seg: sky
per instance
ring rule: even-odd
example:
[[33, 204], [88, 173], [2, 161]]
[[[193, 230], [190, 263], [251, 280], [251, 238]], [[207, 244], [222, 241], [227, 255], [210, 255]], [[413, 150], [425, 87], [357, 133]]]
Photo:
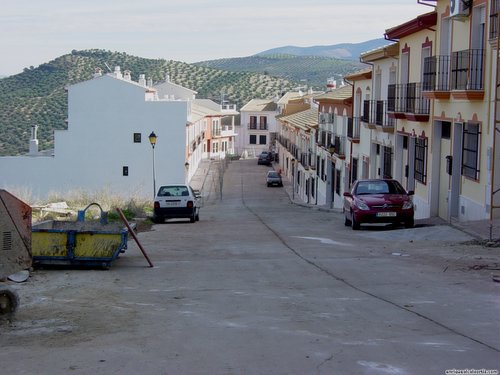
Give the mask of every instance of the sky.
[[385, 30], [410, 20], [421, 14], [432, 11], [431, 7], [419, 4], [415, 0], [147, 0], [0, 0], [0, 75], [11, 75], [19, 73], [26, 67], [36, 66], [50, 61], [73, 50], [100, 49], [115, 51], [146, 58], [161, 58], [189, 63], [213, 59], [249, 56], [273, 48], [291, 45], [303, 47], [344, 43], [357, 43], [383, 37]]

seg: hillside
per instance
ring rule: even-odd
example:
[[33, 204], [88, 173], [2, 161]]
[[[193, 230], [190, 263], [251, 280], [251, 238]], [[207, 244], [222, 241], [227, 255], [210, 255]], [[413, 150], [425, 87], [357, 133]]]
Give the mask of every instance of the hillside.
[[163, 79], [167, 73], [173, 82], [198, 92], [197, 98], [211, 98], [218, 101], [222, 92], [226, 94], [226, 99], [240, 107], [253, 98], [270, 98], [280, 91], [287, 90], [298, 85], [285, 79], [249, 72], [231, 72], [164, 59], [146, 59], [121, 53], [101, 50], [88, 50], [84, 51], [76, 51], [34, 68], [25, 69], [23, 73], [0, 79], [0, 156], [21, 154], [27, 152], [32, 124], [39, 124], [38, 136], [41, 150], [51, 148], [53, 144], [53, 129], [66, 129], [67, 105], [67, 97], [65, 87], [91, 78], [97, 66], [106, 71], [106, 64], [112, 68], [117, 65], [132, 72], [132, 79], [137, 81], [139, 74], [145, 74], [155, 82]]
[[366, 65], [353, 61], [314, 56], [295, 56], [290, 54], [260, 55], [238, 58], [228, 58], [199, 62], [193, 64], [199, 66], [213, 68], [236, 72], [253, 72], [272, 75], [293, 81], [304, 83], [315, 88], [324, 88], [328, 78], [335, 76], [336, 78], [366, 67]]
[[390, 44], [391, 42], [381, 38], [358, 43], [346, 43], [331, 45], [306, 47], [288, 46], [280, 47], [264, 51], [256, 54], [260, 56], [266, 56], [280, 54], [285, 54], [299, 56], [314, 56], [341, 59], [358, 60], [361, 53], [368, 51]]

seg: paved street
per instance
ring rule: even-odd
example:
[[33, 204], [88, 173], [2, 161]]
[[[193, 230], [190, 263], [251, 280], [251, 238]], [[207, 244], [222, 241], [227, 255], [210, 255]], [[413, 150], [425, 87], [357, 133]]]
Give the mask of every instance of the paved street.
[[13, 322], [0, 322], [0, 361], [4, 374], [373, 374], [444, 374], [446, 369], [500, 369], [500, 284], [492, 281], [491, 274], [500, 265], [499, 249], [470, 244], [472, 237], [448, 225], [418, 226], [413, 229], [372, 227], [356, 232], [344, 226], [342, 214], [316, 210], [292, 204], [284, 188], [267, 188], [265, 182], [266, 166], [258, 166], [255, 160], [232, 161], [225, 174], [222, 202], [213, 194], [206, 201], [197, 223], [182, 221], [153, 226], [153, 231], [140, 233], [140, 239], [156, 267], [150, 269], [135, 244], [130, 241], [128, 251], [108, 270], [37, 270], [27, 283], [13, 285], [20, 295], [22, 304]]

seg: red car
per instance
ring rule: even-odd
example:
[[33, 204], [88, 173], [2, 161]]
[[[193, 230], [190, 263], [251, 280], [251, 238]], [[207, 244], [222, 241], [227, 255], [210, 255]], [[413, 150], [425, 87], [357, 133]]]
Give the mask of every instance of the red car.
[[346, 226], [352, 226], [352, 230], [358, 230], [361, 224], [368, 223], [404, 223], [405, 227], [410, 228], [414, 226], [414, 208], [412, 199], [413, 191], [406, 191], [397, 180], [389, 179], [369, 179], [365, 180], [359, 180], [355, 182], [350, 192], [344, 192], [344, 213]]

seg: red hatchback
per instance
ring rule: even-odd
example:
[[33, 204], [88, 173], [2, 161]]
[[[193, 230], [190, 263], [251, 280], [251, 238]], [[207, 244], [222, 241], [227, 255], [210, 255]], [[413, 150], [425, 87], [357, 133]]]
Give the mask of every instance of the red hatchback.
[[412, 191], [407, 192], [397, 180], [387, 179], [370, 179], [366, 180], [359, 180], [355, 182], [350, 192], [344, 192], [344, 204], [345, 226], [351, 225], [353, 230], [359, 230], [360, 224], [369, 223], [404, 223], [405, 227], [410, 228], [414, 226], [414, 208], [411, 196], [415, 193]]

